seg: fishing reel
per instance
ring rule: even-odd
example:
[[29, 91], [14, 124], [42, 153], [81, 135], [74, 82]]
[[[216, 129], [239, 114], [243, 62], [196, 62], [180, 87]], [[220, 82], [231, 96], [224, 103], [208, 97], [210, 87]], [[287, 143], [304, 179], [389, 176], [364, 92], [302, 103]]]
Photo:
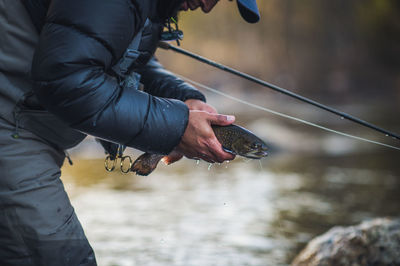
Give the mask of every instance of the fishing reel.
[[166, 25], [164, 25], [167, 30], [162, 32], [161, 35], [161, 41], [165, 41], [167, 42], [172, 41], [176, 41], [178, 46], [180, 46], [180, 40], [184, 39], [183, 38], [183, 31], [179, 30], [178, 26], [177, 19], [173, 17], [172, 17], [167, 20]]

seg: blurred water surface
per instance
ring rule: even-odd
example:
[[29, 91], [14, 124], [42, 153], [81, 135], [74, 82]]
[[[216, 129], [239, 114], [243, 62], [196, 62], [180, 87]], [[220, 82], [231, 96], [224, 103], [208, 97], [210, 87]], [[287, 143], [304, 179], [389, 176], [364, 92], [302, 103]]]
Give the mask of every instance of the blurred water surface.
[[[168, 167], [161, 165], [148, 177], [105, 172], [103, 164], [104, 153], [93, 139], [88, 139], [71, 152], [75, 165], [62, 168], [64, 183], [96, 254], [100, 266], [123, 265], [171, 265], [184, 266], [235, 265], [239, 266], [288, 265], [297, 253], [310, 239], [336, 225], [351, 225], [376, 216], [399, 216], [400, 196], [400, 152], [342, 137], [264, 113], [204, 91], [209, 102], [221, 112], [236, 115], [237, 123], [252, 130], [270, 145], [270, 157], [261, 161], [248, 161], [238, 158], [232, 162], [214, 166], [185, 159]], [[304, 1], [280, 0], [259, 1], [262, 19], [257, 25], [246, 24], [240, 19], [234, 3], [222, 0], [211, 13], [189, 12], [180, 16], [180, 26], [185, 32], [183, 47], [261, 78], [399, 133], [400, 71], [400, 2], [395, 0], [335, 1], [308, 0]], [[167, 68], [250, 102], [349, 133], [399, 146], [399, 142], [278, 94], [170, 52], [158, 51], [157, 56]], [[136, 158], [138, 152], [128, 148], [127, 153]]]
[[[375, 217], [399, 215], [400, 193], [400, 177], [399, 152], [373, 146], [301, 126], [290, 126], [277, 119], [269, 118], [257, 112], [237, 114], [240, 124], [249, 128], [265, 139], [271, 146], [270, 156], [260, 161], [237, 158], [231, 162], [211, 166], [207, 163], [184, 159], [170, 166], [160, 165], [149, 177], [142, 177], [131, 174], [124, 175], [118, 172], [109, 173], [105, 171], [103, 153], [93, 139], [89, 139], [71, 151], [75, 164], [63, 168], [63, 179], [74, 206], [96, 253], [100, 265], [279, 265], [288, 265], [295, 255], [310, 239], [336, 225], [351, 225]], [[140, 153], [129, 148], [126, 153], [136, 158]], [[250, 115], [252, 120], [246, 119]]]

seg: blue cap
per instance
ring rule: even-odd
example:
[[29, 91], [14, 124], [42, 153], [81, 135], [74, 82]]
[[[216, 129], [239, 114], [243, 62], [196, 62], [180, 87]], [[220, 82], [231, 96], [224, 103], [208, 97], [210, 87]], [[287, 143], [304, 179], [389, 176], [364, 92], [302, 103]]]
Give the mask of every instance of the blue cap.
[[241, 15], [247, 22], [251, 23], [255, 23], [259, 21], [260, 20], [260, 16], [256, 1], [257, 0], [237, 0], [239, 11]]

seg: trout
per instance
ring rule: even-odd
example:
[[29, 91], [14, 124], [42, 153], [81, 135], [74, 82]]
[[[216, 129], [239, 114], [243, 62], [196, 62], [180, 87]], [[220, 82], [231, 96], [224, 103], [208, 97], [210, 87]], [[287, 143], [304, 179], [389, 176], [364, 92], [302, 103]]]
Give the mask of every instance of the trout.
[[[252, 132], [240, 126], [236, 125], [221, 126], [211, 125], [215, 135], [225, 151], [233, 154], [253, 159], [260, 159], [267, 156], [267, 145]], [[138, 175], [146, 176], [153, 172], [160, 160], [168, 156], [156, 154], [144, 153], [136, 159], [130, 170]]]

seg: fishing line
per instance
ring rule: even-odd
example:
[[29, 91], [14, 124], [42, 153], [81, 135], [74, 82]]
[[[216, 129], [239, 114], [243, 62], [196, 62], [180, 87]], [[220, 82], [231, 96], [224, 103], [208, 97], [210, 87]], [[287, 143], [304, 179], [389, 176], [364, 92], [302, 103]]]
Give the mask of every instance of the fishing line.
[[364, 138], [345, 133], [340, 131], [335, 130], [313, 123], [299, 118], [282, 113], [269, 109], [241, 99], [212, 88], [190, 79], [181, 75], [173, 73], [178, 77], [194, 85], [222, 96], [251, 107], [282, 117], [288, 119], [296, 121], [311, 126], [333, 133], [350, 138], [378, 145], [397, 150], [400, 150], [400, 148], [398, 147], [379, 142]]
[[296, 99], [337, 115], [344, 119], [344, 118], [369, 128], [400, 140], [400, 136], [394, 133], [367, 122], [356, 117], [330, 107], [300, 95], [293, 92], [247, 74], [237, 70], [213, 61], [206, 58], [183, 49], [172, 45], [166, 42], [159, 42], [158, 46], [163, 49], [171, 50], [212, 66], [240, 77], [258, 84]]

